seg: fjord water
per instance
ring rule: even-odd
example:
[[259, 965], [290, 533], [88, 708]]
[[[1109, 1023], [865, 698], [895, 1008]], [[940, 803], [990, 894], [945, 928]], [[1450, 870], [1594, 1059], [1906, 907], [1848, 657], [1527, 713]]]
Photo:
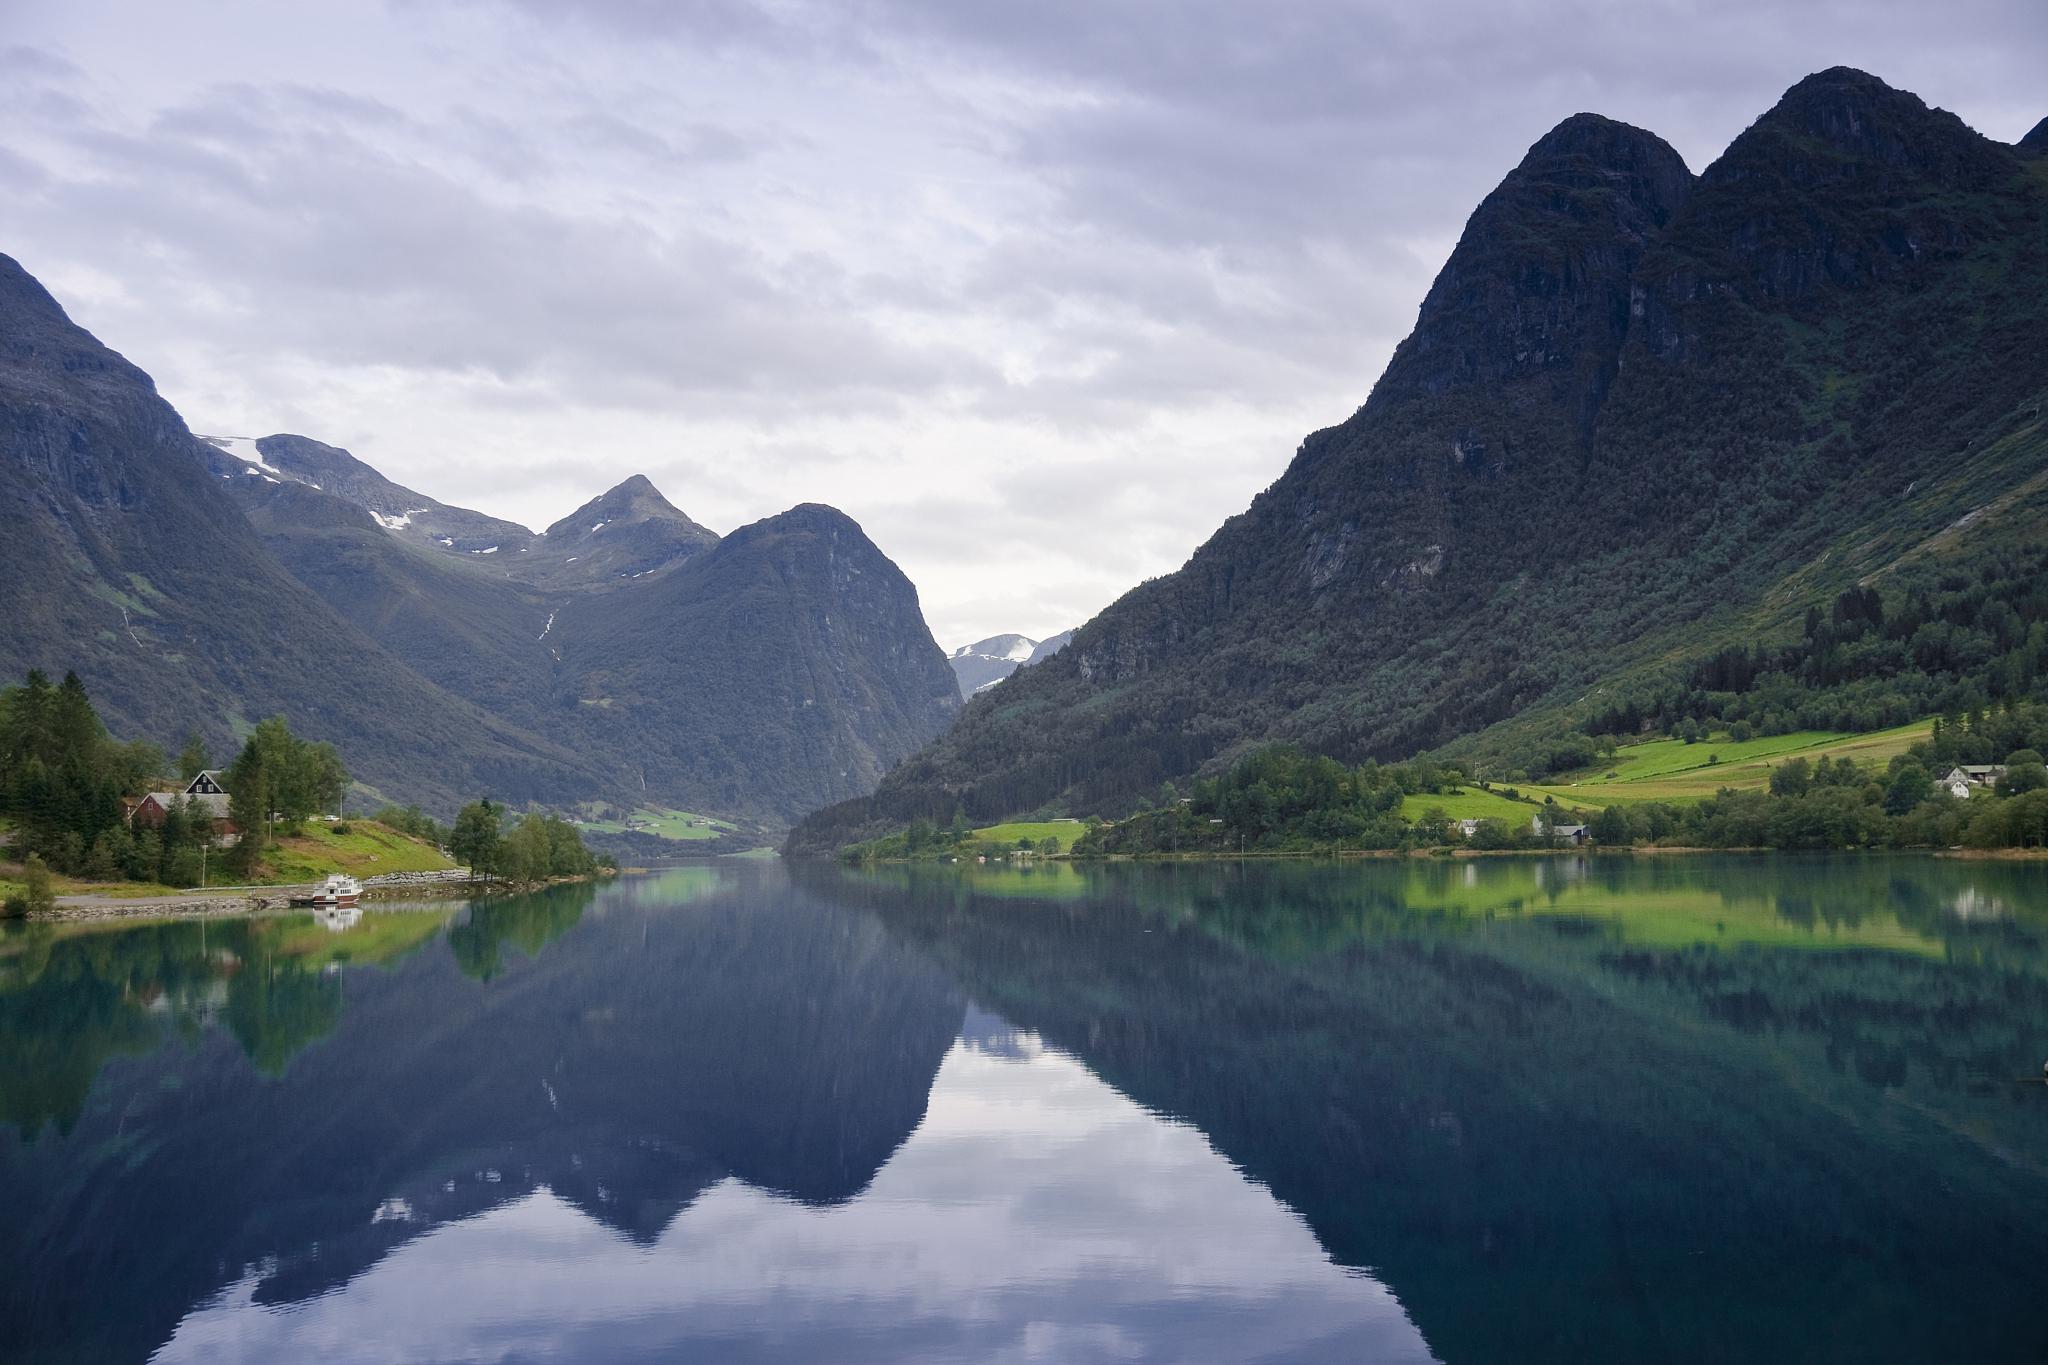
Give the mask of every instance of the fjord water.
[[379, 910], [337, 933], [304, 916], [122, 927], [40, 926], [0, 938], [0, 1358], [12, 1362], [634, 1360], [1984, 1361], [2048, 1359], [2048, 1086], [2048, 866], [1881, 858], [1559, 859], [844, 871], [731, 862], [475, 905]]

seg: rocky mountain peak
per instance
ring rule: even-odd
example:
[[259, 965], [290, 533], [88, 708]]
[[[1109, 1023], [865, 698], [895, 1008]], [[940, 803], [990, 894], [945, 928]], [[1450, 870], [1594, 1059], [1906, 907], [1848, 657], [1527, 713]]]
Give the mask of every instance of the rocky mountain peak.
[[1618, 219], [1662, 226], [1681, 209], [1695, 180], [1677, 151], [1652, 132], [1593, 113], [1579, 113], [1566, 118], [1536, 142], [1510, 177], [1584, 190], [1605, 190], [1620, 196], [1627, 209]]
[[1588, 414], [1597, 404], [1626, 328], [1630, 275], [1646, 243], [1684, 208], [1695, 181], [1679, 154], [1655, 134], [1598, 115], [1581, 113], [1566, 119], [1544, 135], [1473, 213], [1457, 246], [1423, 302], [1415, 330], [1397, 351], [1375, 394], [1437, 394], [1468, 385], [1489, 386], [1539, 377], [1561, 386], [1558, 395]]
[[2021, 151], [2034, 156], [2048, 155], [2048, 117], [2044, 117], [2020, 141], [2017, 145]]
[[635, 474], [597, 497], [586, 502], [548, 528], [546, 534], [551, 540], [593, 534], [600, 525], [626, 520], [669, 522], [708, 537], [712, 534], [670, 503], [644, 474]]
[[1751, 177], [1773, 170], [1807, 186], [1846, 181], [1893, 185], [1905, 179], [1923, 178], [1943, 185], [1970, 188], [1996, 183], [2012, 170], [2011, 151], [1972, 130], [1951, 112], [1927, 106], [1917, 95], [1893, 88], [1873, 75], [1846, 66], [1811, 74], [1788, 89], [1776, 105], [1744, 132], [1705, 175], [1709, 182]]

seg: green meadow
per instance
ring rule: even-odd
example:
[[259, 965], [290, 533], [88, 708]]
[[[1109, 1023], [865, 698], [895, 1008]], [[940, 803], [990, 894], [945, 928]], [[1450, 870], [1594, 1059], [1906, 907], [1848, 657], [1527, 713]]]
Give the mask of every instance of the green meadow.
[[1080, 820], [1056, 820], [1036, 822], [1010, 822], [974, 829], [971, 834], [975, 840], [1013, 849], [1020, 840], [1029, 840], [1034, 847], [1042, 840], [1050, 838], [1058, 841], [1060, 853], [1066, 853], [1087, 828]]
[[1890, 729], [1860, 734], [1803, 731], [1737, 742], [1721, 736], [1688, 744], [1676, 739], [1662, 739], [1622, 747], [1609, 762], [1557, 783], [1520, 786], [1521, 792], [1595, 806], [1634, 801], [1688, 802], [1708, 798], [1721, 788], [1758, 789], [1768, 786], [1773, 767], [1799, 757], [1814, 762], [1847, 758], [1875, 771], [1931, 734], [1931, 719]]

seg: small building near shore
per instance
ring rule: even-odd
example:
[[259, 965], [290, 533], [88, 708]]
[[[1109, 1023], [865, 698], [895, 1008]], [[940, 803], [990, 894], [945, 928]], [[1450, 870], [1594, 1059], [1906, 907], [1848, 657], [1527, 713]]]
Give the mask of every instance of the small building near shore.
[[2007, 773], [2007, 765], [1959, 765], [1950, 769], [1940, 780], [1940, 784], [1952, 797], [1967, 798], [1976, 790], [1993, 788]]
[[195, 777], [183, 791], [155, 791], [123, 802], [127, 821], [135, 829], [162, 829], [174, 807], [185, 806], [194, 818], [205, 821], [212, 836], [221, 843], [233, 843], [240, 832], [231, 819], [231, 797], [221, 784], [219, 771], [209, 769]]

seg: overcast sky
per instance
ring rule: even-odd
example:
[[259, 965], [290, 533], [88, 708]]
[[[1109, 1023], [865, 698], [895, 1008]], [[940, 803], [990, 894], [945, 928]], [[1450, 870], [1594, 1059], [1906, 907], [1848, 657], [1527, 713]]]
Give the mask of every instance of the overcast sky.
[[294, 431], [349, 448], [394, 478], [443, 500], [542, 526], [636, 471], [720, 532], [807, 500], [842, 507], [912, 576], [941, 645], [1014, 629], [1037, 637], [1079, 622], [1143, 578], [1168, 571], [1279, 472], [1308, 431], [1343, 419], [1362, 401], [1475, 203], [1547, 128], [1587, 109], [1658, 130], [1699, 170], [1800, 75], [1835, 63], [1864, 67], [2010, 142], [2048, 111], [2048, 5], [2039, 0], [1438, 1], [1422, 4], [1218, 0], [297, 0], [0, 0], [0, 247], [45, 281], [78, 320], [150, 372], [196, 431], [234, 436]]

